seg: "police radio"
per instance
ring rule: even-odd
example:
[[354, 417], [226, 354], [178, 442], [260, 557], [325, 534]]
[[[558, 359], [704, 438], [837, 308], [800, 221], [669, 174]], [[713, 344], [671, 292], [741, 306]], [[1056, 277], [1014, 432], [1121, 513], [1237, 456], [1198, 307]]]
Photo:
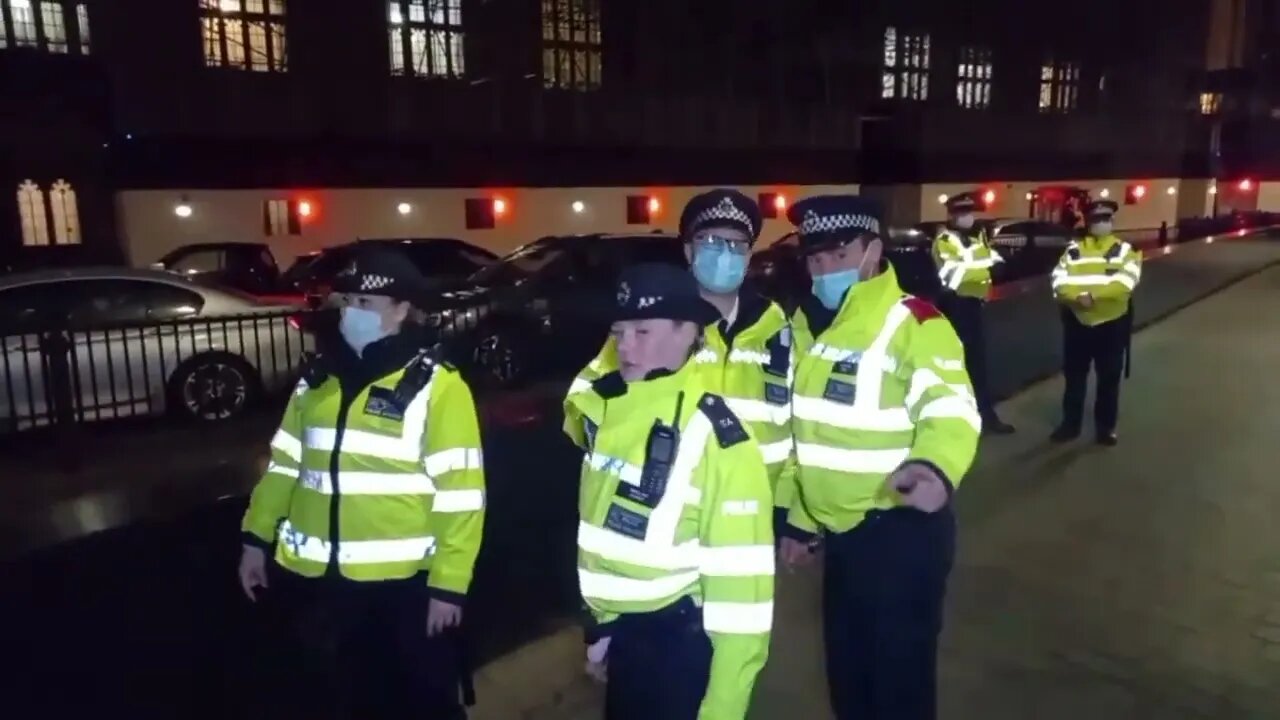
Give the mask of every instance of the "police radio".
[[395, 400], [403, 406], [407, 406], [430, 381], [437, 363], [434, 357], [434, 348], [420, 353], [405, 371], [394, 389]]
[[[624, 482], [618, 483], [617, 494], [647, 507], [654, 508], [664, 495], [669, 478], [675, 462], [679, 443], [679, 433], [674, 424], [668, 425], [656, 419], [647, 438], [645, 458], [638, 487]], [[680, 413], [683, 397], [683, 392], [678, 399], [675, 423], [679, 422]]]

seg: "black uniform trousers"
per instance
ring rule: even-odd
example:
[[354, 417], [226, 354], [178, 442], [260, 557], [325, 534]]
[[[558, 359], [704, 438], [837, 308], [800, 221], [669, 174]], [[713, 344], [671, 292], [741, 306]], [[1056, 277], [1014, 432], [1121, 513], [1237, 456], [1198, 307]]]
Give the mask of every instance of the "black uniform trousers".
[[626, 614], [608, 625], [611, 640], [608, 651], [605, 720], [696, 720], [709, 682], [712, 646], [703, 626], [701, 609], [687, 596], [671, 605], [655, 612]]
[[1097, 384], [1094, 408], [1095, 430], [1100, 435], [1113, 432], [1117, 426], [1120, 385], [1130, 330], [1130, 320], [1127, 316], [1095, 326], [1088, 326], [1081, 323], [1069, 309], [1062, 308], [1065, 392], [1063, 398], [1063, 427], [1078, 432], [1081, 427], [1089, 374], [1091, 366], [1096, 370]]
[[945, 588], [955, 554], [956, 521], [949, 506], [933, 515], [909, 508], [871, 511], [859, 525], [847, 532], [829, 535], [825, 538], [823, 608], [827, 674], [831, 704], [838, 720], [933, 720], [936, 716], [937, 644], [942, 625]]
[[459, 640], [455, 629], [430, 638], [425, 634], [429, 601], [425, 575], [402, 580], [359, 582], [339, 577], [305, 578], [275, 566], [269, 588], [289, 636], [293, 666], [284, 674], [293, 679], [287, 695], [298, 717], [332, 719], [412, 718], [416, 720], [465, 720], [466, 714], [459, 700], [462, 665]]
[[985, 303], [981, 299], [961, 296], [953, 292], [947, 292], [939, 297], [940, 309], [951, 323], [963, 345], [965, 365], [971, 381], [981, 417], [985, 420], [997, 418], [989, 389], [987, 373], [987, 354], [983, 312]]

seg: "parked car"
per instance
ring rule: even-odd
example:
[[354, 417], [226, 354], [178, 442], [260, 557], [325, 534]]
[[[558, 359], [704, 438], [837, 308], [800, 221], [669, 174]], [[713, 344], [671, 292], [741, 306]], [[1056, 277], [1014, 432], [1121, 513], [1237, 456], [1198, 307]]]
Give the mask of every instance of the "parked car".
[[459, 361], [481, 387], [511, 387], [538, 381], [568, 379], [595, 356], [607, 338], [609, 325], [607, 310], [615, 304], [616, 283], [623, 267], [640, 262], [666, 262], [683, 266], [687, 263], [681, 241], [673, 235], [662, 233], [643, 234], [558, 236], [544, 237], [517, 249], [493, 265], [470, 276], [465, 286], [441, 294], [437, 322], [448, 324], [466, 323], [468, 328], [453, 344]]
[[0, 337], [3, 341], [2, 385], [6, 394], [0, 402], [0, 429], [18, 430], [49, 424], [62, 412], [81, 422], [168, 412], [202, 420], [223, 420], [239, 416], [262, 395], [288, 388], [296, 377], [298, 359], [309, 343], [292, 318], [298, 307], [265, 303], [236, 290], [202, 285], [166, 271], [108, 268], [36, 272], [0, 278]]
[[167, 254], [151, 265], [151, 269], [169, 271], [208, 285], [215, 284], [237, 289], [255, 295], [269, 295], [279, 291], [280, 270], [273, 254], [267, 244], [243, 242], [222, 242], [185, 245]]
[[420, 238], [416, 239], [367, 239], [328, 248], [298, 259], [282, 278], [282, 284], [289, 292], [301, 294], [309, 307], [317, 307], [330, 292], [334, 276], [346, 266], [357, 248], [375, 245], [392, 247], [404, 253], [423, 275], [434, 281], [463, 279], [496, 262], [498, 258], [494, 253], [454, 238]]

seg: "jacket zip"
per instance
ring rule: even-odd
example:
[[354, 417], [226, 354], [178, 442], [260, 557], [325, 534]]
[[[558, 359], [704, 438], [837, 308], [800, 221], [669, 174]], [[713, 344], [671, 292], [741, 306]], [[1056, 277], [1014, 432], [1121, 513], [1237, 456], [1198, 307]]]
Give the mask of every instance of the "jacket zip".
[[339, 520], [341, 495], [340, 490], [339, 471], [342, 443], [345, 433], [350, 407], [359, 393], [348, 397], [344, 391], [336, 423], [334, 446], [330, 456], [329, 470], [331, 478], [332, 492], [329, 505], [330, 543], [330, 553], [326, 575], [340, 576], [340, 568], [338, 560], [339, 546], [341, 541]]

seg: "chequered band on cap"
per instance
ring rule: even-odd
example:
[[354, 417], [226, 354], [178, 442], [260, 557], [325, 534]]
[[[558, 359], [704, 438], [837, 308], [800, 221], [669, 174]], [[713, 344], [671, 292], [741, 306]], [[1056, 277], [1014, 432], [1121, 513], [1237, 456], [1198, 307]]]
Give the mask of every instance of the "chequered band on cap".
[[364, 292], [368, 291], [379, 290], [385, 288], [393, 283], [393, 279], [386, 276], [374, 274], [366, 274], [361, 277], [360, 291]]
[[876, 234], [880, 234], [880, 223], [875, 217], [863, 214], [838, 214], [821, 216], [811, 210], [805, 213], [799, 228], [800, 234], [810, 234], [834, 232], [844, 230], [860, 230]]
[[721, 220], [727, 220], [742, 224], [748, 229], [748, 234], [756, 235], [756, 229], [749, 215], [734, 204], [731, 198], [725, 197], [718, 204], [699, 213], [691, 220], [690, 227], [698, 227], [710, 221]]

